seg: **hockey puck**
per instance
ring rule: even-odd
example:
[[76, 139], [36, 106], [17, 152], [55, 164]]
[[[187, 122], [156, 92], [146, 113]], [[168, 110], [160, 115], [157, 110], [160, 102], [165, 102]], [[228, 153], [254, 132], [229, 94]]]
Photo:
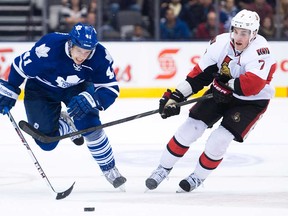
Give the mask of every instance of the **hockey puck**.
[[95, 211], [95, 207], [84, 207], [84, 211], [89, 211], [87, 212]]

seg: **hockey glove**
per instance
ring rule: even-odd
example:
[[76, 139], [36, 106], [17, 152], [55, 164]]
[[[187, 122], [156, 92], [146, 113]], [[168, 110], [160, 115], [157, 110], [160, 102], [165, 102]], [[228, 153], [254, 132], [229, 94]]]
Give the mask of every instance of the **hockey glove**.
[[0, 112], [3, 114], [7, 114], [7, 113], [15, 104], [21, 91], [22, 90], [18, 87], [15, 88], [14, 86], [10, 85], [7, 81], [1, 80], [0, 81]]
[[103, 108], [100, 103], [96, 94], [93, 96], [87, 92], [85, 91], [83, 92], [82, 92], [78, 95], [73, 97], [68, 105], [68, 110], [67, 110], [70, 116], [74, 118], [76, 120], [80, 120], [84, 118], [88, 113], [93, 113], [98, 114], [99, 109], [100, 110], [103, 110]]
[[169, 117], [174, 115], [178, 115], [180, 112], [180, 107], [175, 104], [185, 100], [185, 98], [181, 92], [177, 90], [173, 92], [169, 89], [167, 89], [167, 90], [163, 95], [159, 102], [159, 112], [162, 118], [165, 119]]
[[211, 90], [213, 95], [213, 99], [214, 99], [216, 103], [228, 103], [232, 100], [233, 96], [233, 89], [232, 89], [227, 85], [224, 83], [220, 81], [218, 77], [216, 77], [213, 81], [211, 86]]

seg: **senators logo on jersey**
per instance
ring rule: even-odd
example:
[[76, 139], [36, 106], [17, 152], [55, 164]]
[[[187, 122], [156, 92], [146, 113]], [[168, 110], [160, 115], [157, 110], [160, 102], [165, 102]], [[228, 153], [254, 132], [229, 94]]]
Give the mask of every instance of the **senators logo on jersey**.
[[221, 65], [220, 74], [223, 75], [228, 76], [226, 77], [232, 78], [230, 71], [230, 69], [228, 65], [229, 65], [229, 63], [232, 59], [228, 56], [227, 55], [224, 59], [223, 63]]

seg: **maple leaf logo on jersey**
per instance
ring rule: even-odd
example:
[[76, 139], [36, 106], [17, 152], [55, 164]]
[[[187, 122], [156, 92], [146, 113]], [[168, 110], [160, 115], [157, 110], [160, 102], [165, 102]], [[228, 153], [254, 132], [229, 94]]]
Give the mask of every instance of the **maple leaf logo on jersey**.
[[82, 29], [82, 26], [80, 25], [78, 25], [74, 28], [78, 31]]
[[48, 53], [50, 50], [50, 48], [45, 46], [47, 45], [45, 44], [44, 44], [40, 45], [41, 46], [35, 48], [36, 54], [38, 57], [39, 58], [44, 57], [48, 57]]
[[59, 84], [56, 86], [63, 88], [67, 88], [75, 85], [79, 83], [80, 79], [77, 75], [71, 75], [73, 76], [68, 76], [66, 80], [62, 77], [57, 77], [56, 82]]

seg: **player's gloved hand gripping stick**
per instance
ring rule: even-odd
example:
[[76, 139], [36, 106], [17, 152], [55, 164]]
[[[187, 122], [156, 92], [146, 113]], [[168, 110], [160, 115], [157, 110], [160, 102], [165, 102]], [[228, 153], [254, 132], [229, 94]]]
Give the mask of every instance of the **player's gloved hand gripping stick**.
[[[128, 117], [110, 122], [94, 127], [89, 128], [81, 130], [68, 134], [60, 136], [51, 137], [46, 135], [42, 133], [38, 130], [36, 129], [28, 123], [22, 119], [19, 123], [19, 127], [28, 134], [32, 136], [34, 138], [44, 143], [49, 143], [57, 141], [77, 135], [97, 130], [107, 127], [130, 121], [154, 114], [159, 112], [159, 109], [156, 109]], [[177, 106], [182, 106], [196, 102], [203, 100], [212, 98], [213, 96], [212, 94], [208, 94], [201, 97], [192, 99], [190, 100], [177, 103]]]
[[169, 89], [167, 89], [167, 90], [163, 95], [159, 102], [159, 112], [162, 118], [165, 119], [171, 116], [178, 115], [180, 112], [180, 108], [179, 104], [178, 106], [176, 105], [186, 100], [182, 93], [176, 89], [177, 90], [173, 92]]

